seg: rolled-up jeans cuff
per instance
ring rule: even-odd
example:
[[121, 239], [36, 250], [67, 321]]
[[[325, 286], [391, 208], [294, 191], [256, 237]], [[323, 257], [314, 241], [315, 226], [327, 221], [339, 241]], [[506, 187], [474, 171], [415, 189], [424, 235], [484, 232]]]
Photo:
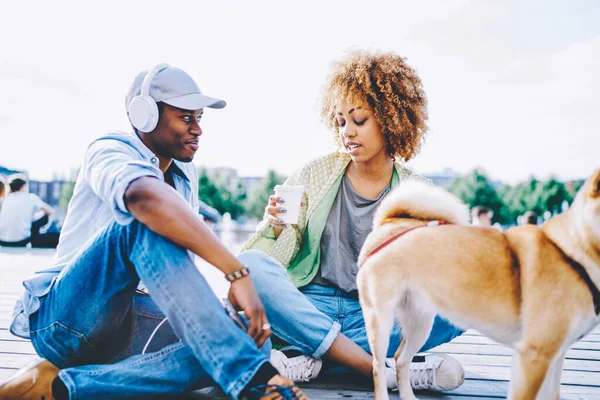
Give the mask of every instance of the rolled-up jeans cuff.
[[319, 346], [311, 356], [316, 359], [320, 359], [329, 349], [340, 332], [342, 328], [338, 322], [333, 322], [332, 326], [325, 338]]
[[63, 370], [59, 372], [58, 377], [60, 378], [67, 388], [69, 395], [69, 400], [75, 400], [77, 399], [76, 386], [74, 382], [68, 374]]

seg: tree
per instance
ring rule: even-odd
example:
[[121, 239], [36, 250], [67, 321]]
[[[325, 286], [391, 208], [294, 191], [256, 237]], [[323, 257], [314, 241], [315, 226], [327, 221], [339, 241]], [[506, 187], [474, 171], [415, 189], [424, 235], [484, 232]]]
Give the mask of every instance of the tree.
[[532, 211], [539, 215], [542, 215], [544, 211], [540, 205], [538, 200], [541, 183], [536, 178], [531, 178], [529, 182], [519, 184], [515, 186], [507, 186], [500, 191], [501, 197], [507, 208], [512, 223], [516, 223], [516, 218], [528, 211]]
[[74, 190], [75, 182], [65, 182], [61, 189], [61, 192], [59, 200], [59, 208], [62, 210], [66, 212], [68, 207], [68, 205], [73, 195]]
[[565, 184], [553, 178], [545, 182], [541, 182], [535, 178], [531, 178], [528, 182], [522, 183], [512, 187], [508, 186], [503, 189], [500, 193], [503, 200], [507, 207], [513, 221], [516, 221], [517, 216], [522, 215], [528, 211], [532, 211], [541, 216], [547, 211], [554, 213], [562, 212], [562, 205], [565, 201], [569, 204], [573, 202], [573, 197], [565, 185]]
[[262, 219], [265, 212], [265, 207], [267, 206], [270, 195], [273, 194], [273, 190], [275, 186], [284, 182], [285, 178], [272, 170], [269, 170], [266, 176], [258, 182], [250, 194], [246, 208], [248, 217]]
[[563, 202], [572, 203], [573, 198], [566, 188], [564, 183], [560, 182], [553, 178], [541, 185], [538, 195], [538, 203], [539, 207], [549, 211], [554, 214], [561, 212], [561, 209]]
[[494, 220], [503, 224], [508, 223], [510, 219], [504, 204], [496, 190], [491, 184], [486, 175], [481, 170], [474, 170], [471, 174], [461, 177], [456, 178], [448, 187], [448, 191], [459, 198], [471, 208], [477, 206], [485, 206], [491, 209], [494, 213]]
[[247, 198], [247, 194], [246, 189], [239, 179], [237, 178], [232, 179], [229, 177], [221, 175], [217, 175], [217, 186], [219, 187], [222, 200], [222, 210], [217, 209], [222, 213], [228, 212], [233, 219], [237, 219], [245, 214], [245, 205]]
[[247, 196], [245, 187], [242, 184], [239, 179], [219, 174], [213, 174], [201, 167], [198, 172], [199, 178], [198, 197], [208, 205], [216, 209], [222, 214], [229, 213], [234, 220], [244, 215], [245, 211], [244, 204]]

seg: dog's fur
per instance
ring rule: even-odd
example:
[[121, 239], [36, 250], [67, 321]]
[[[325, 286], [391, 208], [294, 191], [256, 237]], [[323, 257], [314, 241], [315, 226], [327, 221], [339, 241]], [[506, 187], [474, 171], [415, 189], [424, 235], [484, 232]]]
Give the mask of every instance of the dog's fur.
[[[596, 286], [600, 287], [600, 169], [584, 185], [568, 211], [551, 219], [540, 227], [531, 225], [512, 228], [503, 233], [496, 229], [468, 226], [468, 208], [455, 197], [442, 189], [415, 182], [404, 183], [383, 201], [375, 216], [373, 230], [366, 240], [359, 258], [358, 288], [373, 357], [373, 370], [376, 400], [388, 399], [385, 377], [385, 357], [394, 316], [398, 318], [402, 331], [402, 341], [395, 355], [401, 399], [415, 399], [409, 382], [408, 367], [413, 357], [426, 341], [430, 333], [435, 315], [439, 314], [463, 329], [473, 328], [497, 341], [515, 347], [509, 399], [559, 399], [560, 378], [566, 350], [577, 340], [596, 326], [600, 321], [594, 310], [591, 291], [569, 262], [576, 261], [583, 266]], [[432, 220], [444, 220], [453, 224], [415, 229], [393, 241], [371, 256], [366, 256], [393, 235], [416, 226], [425, 225]]]

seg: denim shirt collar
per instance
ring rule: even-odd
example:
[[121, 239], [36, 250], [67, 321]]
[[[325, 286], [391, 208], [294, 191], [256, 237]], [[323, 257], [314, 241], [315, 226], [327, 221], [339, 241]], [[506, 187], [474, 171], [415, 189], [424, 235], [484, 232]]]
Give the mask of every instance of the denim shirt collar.
[[170, 168], [174, 174], [178, 175], [180, 177], [185, 180], [189, 182], [189, 178], [188, 177], [183, 170], [179, 164], [179, 161], [175, 160], [173, 160], [171, 165]]

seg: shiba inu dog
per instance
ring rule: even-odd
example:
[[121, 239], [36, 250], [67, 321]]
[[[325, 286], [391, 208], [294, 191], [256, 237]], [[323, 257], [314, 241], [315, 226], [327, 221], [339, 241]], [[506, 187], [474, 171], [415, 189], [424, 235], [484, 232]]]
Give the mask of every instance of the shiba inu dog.
[[552, 218], [539, 227], [531, 225], [516, 227], [503, 232], [496, 229], [468, 226], [469, 216], [467, 207], [443, 189], [416, 182], [404, 183], [384, 200], [376, 213], [373, 230], [366, 240], [359, 257], [358, 288], [373, 357], [373, 370], [376, 400], [388, 399], [385, 377], [385, 355], [394, 318], [398, 318], [402, 331], [403, 339], [395, 355], [401, 399], [415, 399], [408, 379], [408, 367], [412, 358], [428, 338], [435, 315], [439, 314], [460, 327], [475, 329], [495, 340], [515, 348], [508, 399], [559, 399], [560, 380], [565, 354], [572, 344], [600, 323], [600, 179], [599, 169], [582, 187], [568, 211]]

